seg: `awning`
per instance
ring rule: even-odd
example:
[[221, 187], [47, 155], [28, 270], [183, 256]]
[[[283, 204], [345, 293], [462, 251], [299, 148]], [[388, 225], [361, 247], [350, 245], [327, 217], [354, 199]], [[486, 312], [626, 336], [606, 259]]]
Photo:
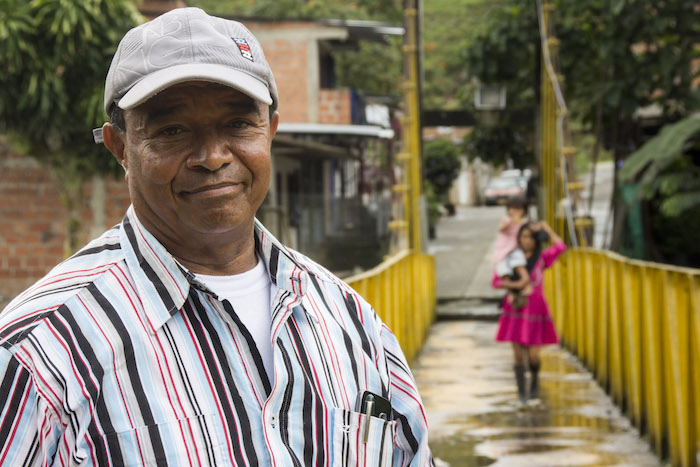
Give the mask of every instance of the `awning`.
[[352, 125], [330, 124], [306, 123], [279, 123], [277, 133], [304, 134], [342, 135], [355, 136], [372, 137], [386, 139], [392, 139], [394, 136], [394, 130], [371, 125]]

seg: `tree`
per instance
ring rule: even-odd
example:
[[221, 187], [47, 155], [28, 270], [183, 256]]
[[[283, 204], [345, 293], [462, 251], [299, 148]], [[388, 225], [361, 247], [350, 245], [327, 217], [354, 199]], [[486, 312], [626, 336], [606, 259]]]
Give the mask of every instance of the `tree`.
[[434, 238], [436, 225], [440, 215], [440, 205], [449, 205], [447, 197], [448, 192], [459, 173], [461, 165], [459, 150], [452, 142], [442, 139], [436, 139], [425, 143], [423, 152], [424, 162], [424, 189], [428, 206], [428, 221], [430, 238]]
[[656, 104], [666, 120], [675, 120], [698, 106], [698, 96], [690, 84], [697, 73], [691, 72], [691, 62], [695, 56], [694, 46], [700, 39], [696, 2], [684, 0], [620, 0], [612, 2], [601, 0], [582, 2], [575, 0], [558, 0], [554, 15], [557, 29], [557, 37], [561, 40], [560, 55], [561, 68], [566, 78], [566, 94], [574, 114], [593, 131], [599, 119], [604, 144], [612, 149], [619, 158], [624, 158], [640, 145], [640, 137], [638, 111]]
[[661, 213], [667, 217], [676, 217], [700, 205], [700, 115], [693, 115], [673, 124], [665, 125], [661, 132], [628, 157], [619, 173], [620, 180], [624, 182], [638, 181], [640, 197], [647, 199], [659, 198]]
[[401, 6], [397, 0], [357, 0], [353, 1], [339, 0], [189, 0], [187, 4], [202, 8], [210, 14], [217, 15], [247, 17], [259, 17], [285, 19], [301, 19], [328, 18], [389, 21], [396, 22], [401, 21]]
[[[697, 109], [700, 103], [697, 90], [691, 85], [698, 76], [698, 70], [691, 65], [697, 54], [696, 45], [700, 40], [700, 25], [698, 21], [697, 2], [682, 0], [657, 1], [653, 0], [551, 0], [551, 4], [555, 7], [551, 15], [556, 37], [559, 41], [558, 62], [563, 77], [564, 91], [571, 117], [587, 132], [595, 136], [594, 155], [603, 147], [613, 152], [617, 167], [663, 123], [677, 120]], [[516, 153], [522, 141], [530, 141], [534, 125], [521, 125], [513, 113], [530, 109], [530, 118], [535, 118], [538, 86], [533, 84], [538, 74], [539, 40], [533, 2], [529, 0], [509, 0], [509, 6], [492, 16], [488, 32], [480, 35], [465, 47], [466, 66], [470, 75], [485, 83], [505, 83], [508, 90], [508, 107], [502, 117], [500, 128], [474, 131], [466, 142], [473, 153], [491, 155], [501, 152]], [[613, 248], [617, 247], [622, 234], [624, 211], [620, 199], [616, 204]], [[506, 139], [498, 136], [500, 131], [512, 132], [519, 137]], [[655, 123], [642, 115], [654, 113]], [[470, 96], [471, 88], [465, 85], [464, 96]], [[518, 84], [531, 87], [529, 92]]]
[[[670, 0], [662, 2], [647, 0], [602, 1], [578, 2], [574, 0], [558, 0], [556, 13], [557, 35], [561, 41], [560, 59], [562, 71], [566, 78], [566, 94], [574, 115], [596, 136], [596, 146], [612, 150], [617, 166], [648, 139], [647, 119], [641, 117], [644, 111], [652, 110], [657, 113], [656, 120], [662, 123], [677, 120], [698, 107], [698, 94], [691, 84], [697, 73], [692, 71], [691, 61], [696, 57], [695, 44], [700, 40], [696, 3], [685, 0]], [[626, 207], [621, 197], [616, 177], [614, 195], [614, 222], [612, 249], [619, 249], [625, 232]]]
[[[462, 52], [466, 72], [472, 81], [485, 84], [499, 84], [506, 88], [507, 107], [498, 114], [498, 121], [492, 125], [478, 124], [465, 140], [466, 150], [469, 159], [478, 158], [500, 166], [510, 159], [519, 169], [534, 163], [534, 150], [535, 116], [537, 111], [539, 38], [535, 4], [529, 0], [510, 0], [508, 4], [492, 10], [488, 20], [488, 26], [484, 27], [481, 33], [464, 45]], [[461, 93], [463, 107], [470, 109], [478, 115], [479, 111], [473, 108], [474, 83], [463, 86]]]
[[442, 139], [438, 139], [425, 142], [424, 155], [424, 167], [426, 183], [431, 184], [436, 195], [444, 199], [458, 175], [461, 165], [460, 157], [458, 148], [452, 142]]
[[140, 18], [130, 0], [3, 0], [0, 5], [0, 68], [5, 71], [0, 75], [0, 131], [6, 133], [30, 154], [48, 167], [57, 176], [69, 217], [67, 251], [71, 252], [77, 249], [77, 234], [80, 224], [78, 209], [81, 199], [83, 181], [94, 174], [114, 173], [119, 167], [106, 150], [93, 142], [91, 130], [103, 123], [106, 118], [102, 109], [104, 81], [112, 56], [120, 39], [127, 30], [139, 22]]
[[642, 256], [657, 261], [692, 267], [700, 267], [700, 246], [696, 240], [700, 224], [700, 116], [696, 114], [671, 124], [665, 125], [660, 132], [627, 158], [619, 172], [620, 182], [636, 187], [637, 199], [642, 199], [641, 207], [643, 224], [645, 231], [645, 250]]
[[460, 50], [475, 37], [486, 32], [490, 24], [488, 18], [499, 11], [508, 0], [432, 0], [422, 2], [423, 10], [422, 14], [423, 70], [423, 83], [422, 96], [424, 109], [457, 109], [461, 107], [460, 96], [462, 88], [469, 85], [470, 77], [464, 65], [464, 58]]

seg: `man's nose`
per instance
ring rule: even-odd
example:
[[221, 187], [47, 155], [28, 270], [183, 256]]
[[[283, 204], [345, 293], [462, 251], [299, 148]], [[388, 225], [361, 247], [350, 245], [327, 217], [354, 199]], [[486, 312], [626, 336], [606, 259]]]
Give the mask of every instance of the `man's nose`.
[[188, 167], [192, 168], [196, 168], [200, 167], [213, 172], [232, 162], [234, 157], [229, 146], [223, 138], [214, 130], [200, 131], [195, 140], [195, 144], [191, 155], [188, 159]]

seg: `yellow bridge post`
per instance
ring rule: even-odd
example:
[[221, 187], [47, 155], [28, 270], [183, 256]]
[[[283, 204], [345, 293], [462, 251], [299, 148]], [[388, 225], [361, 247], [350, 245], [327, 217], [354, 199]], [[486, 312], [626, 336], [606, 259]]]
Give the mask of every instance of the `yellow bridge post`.
[[395, 233], [395, 247], [390, 257], [373, 269], [346, 279], [347, 283], [367, 299], [382, 319], [396, 335], [409, 361], [418, 354], [435, 316], [436, 294], [435, 262], [433, 257], [424, 253], [422, 234], [422, 214], [420, 203], [422, 189], [421, 160], [421, 132], [419, 99], [418, 32], [418, 17], [417, 0], [406, 0], [404, 5], [405, 35], [403, 48], [405, 81], [402, 87], [404, 94], [404, 115], [401, 121], [403, 130], [402, 150], [396, 157], [402, 172], [401, 181], [391, 189], [401, 198], [402, 214], [396, 213], [388, 227]]

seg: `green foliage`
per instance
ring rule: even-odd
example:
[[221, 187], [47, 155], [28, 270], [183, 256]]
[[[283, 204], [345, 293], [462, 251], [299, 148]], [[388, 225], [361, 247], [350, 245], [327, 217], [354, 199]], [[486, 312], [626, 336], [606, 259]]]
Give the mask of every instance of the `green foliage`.
[[509, 158], [516, 168], [524, 168], [531, 164], [534, 159], [533, 150], [531, 139], [533, 129], [522, 124], [512, 125], [502, 123], [495, 126], [476, 126], [473, 130], [465, 139], [465, 148], [469, 159], [473, 160], [477, 157], [498, 166], [504, 165]]
[[425, 143], [424, 148], [424, 168], [426, 183], [430, 185], [433, 192], [439, 198], [444, 198], [449, 190], [453, 182], [457, 177], [461, 166], [461, 162], [458, 148], [451, 142], [447, 140], [437, 139]]
[[643, 172], [641, 182], [644, 186], [653, 183], [661, 172], [679, 159], [693, 143], [692, 139], [700, 130], [700, 117], [696, 115], [665, 126], [658, 135], [652, 138], [635, 152], [628, 157], [620, 171], [619, 176], [621, 181], [631, 181]]
[[[581, 174], [588, 173], [592, 166], [596, 143], [595, 135], [583, 130], [575, 121], [574, 124], [569, 125], [573, 144], [571, 145], [577, 149], [574, 162], [575, 164], [576, 173]], [[609, 150], [599, 147], [598, 152], [597, 161], [612, 161], [612, 154]]]
[[[507, 5], [492, 8], [487, 27], [467, 44], [462, 53], [467, 74], [470, 79], [486, 84], [499, 84], [506, 87], [506, 109], [499, 112], [497, 124], [490, 126], [480, 124], [464, 139], [469, 159], [478, 157], [495, 165], [502, 165], [510, 158], [516, 167], [523, 168], [534, 162], [533, 139], [536, 108], [537, 70], [536, 66], [539, 40], [535, 4], [528, 0], [510, 0]], [[473, 107], [474, 85], [470, 84], [463, 87], [461, 95], [463, 107], [472, 109], [478, 116], [480, 112]]]
[[658, 199], [661, 213], [667, 217], [678, 216], [689, 210], [700, 206], [700, 160], [697, 156], [700, 152], [700, 116], [695, 115], [665, 126], [661, 132], [628, 157], [619, 173], [619, 181], [626, 182], [638, 180], [641, 194], [645, 199]]
[[623, 133], [638, 110], [656, 103], [666, 117], [675, 118], [686, 114], [698, 105], [697, 95], [691, 88], [691, 81], [699, 72], [691, 72], [691, 59], [698, 54], [693, 50], [700, 31], [695, 2], [684, 0], [621, 0], [613, 2], [598, 0], [583, 2], [576, 0], [557, 0], [555, 13], [556, 33], [561, 42], [560, 57], [561, 69], [566, 78], [566, 94], [572, 110], [582, 121], [592, 127], [598, 104], [602, 105], [602, 119], [606, 145], [624, 153], [625, 149], [616, 147], [635, 147], [635, 141]]
[[[698, 242], [698, 233], [700, 229], [700, 200], [696, 200], [694, 207], [684, 211], [682, 215], [671, 217], [657, 215], [651, 217], [651, 237], [656, 239], [655, 246], [656, 250], [655, 260], [676, 265], [696, 268], [700, 268], [700, 242]], [[653, 213], [663, 209], [659, 201], [650, 201], [650, 212]]]
[[[621, 0], [613, 2], [605, 0], [555, 0], [552, 16], [555, 34], [560, 42], [558, 57], [565, 84], [564, 93], [574, 117], [583, 123], [585, 131], [592, 131], [598, 109], [602, 116], [602, 142], [619, 157], [639, 145], [635, 116], [640, 109], [656, 104], [666, 118], [677, 118], [698, 107], [698, 93], [689, 85], [699, 72], [691, 69], [691, 60], [699, 54], [694, 49], [700, 30], [694, 3], [683, 0]], [[488, 27], [467, 43], [463, 51], [468, 76], [486, 84], [504, 84], [507, 89], [507, 108], [500, 118], [499, 129], [476, 131], [469, 136], [470, 157], [477, 156], [499, 163], [498, 152], [507, 155], [521, 151], [513, 145], [504, 151], [504, 143], [492, 135], [511, 131], [520, 135], [509, 139], [514, 145], [530, 140], [534, 129], [535, 101], [539, 36], [535, 2], [528, 0], [508, 0], [506, 5], [489, 16]], [[464, 107], [469, 108], [474, 86], [468, 83], [462, 87]], [[513, 116], [530, 114], [529, 122]]]
[[5, 72], [0, 75], [0, 131], [9, 133], [16, 139], [22, 140], [31, 154], [54, 168], [63, 179], [78, 183], [87, 176], [112, 170], [117, 165], [107, 151], [93, 143], [91, 129], [104, 123], [105, 116], [102, 107], [104, 80], [112, 56], [121, 37], [139, 18], [130, 0], [1, 0], [0, 5], [0, 67]]
[[398, 0], [357, 0], [353, 1], [339, 0], [189, 0], [188, 5], [202, 8], [210, 14], [227, 16], [275, 18], [284, 19], [304, 19], [327, 18], [389, 21], [396, 22], [401, 20], [401, 5]]
[[422, 2], [423, 10], [423, 29], [422, 33], [423, 53], [423, 102], [426, 109], [451, 109], [460, 107], [459, 95], [463, 87], [469, 85], [469, 77], [465, 70], [464, 61], [461, 51], [464, 43], [469, 41], [474, 37], [485, 32], [489, 26], [488, 18], [500, 8], [507, 0], [432, 0]]
[[[397, 37], [390, 38], [391, 45], [381, 44], [370, 42], [360, 42], [359, 51], [348, 51], [338, 52], [334, 55], [336, 62], [336, 69], [338, 85], [358, 89], [369, 95], [386, 96], [397, 98], [402, 97], [400, 86], [402, 79], [402, 60], [400, 49], [403, 38]], [[367, 70], [373, 70], [369, 74]]]

